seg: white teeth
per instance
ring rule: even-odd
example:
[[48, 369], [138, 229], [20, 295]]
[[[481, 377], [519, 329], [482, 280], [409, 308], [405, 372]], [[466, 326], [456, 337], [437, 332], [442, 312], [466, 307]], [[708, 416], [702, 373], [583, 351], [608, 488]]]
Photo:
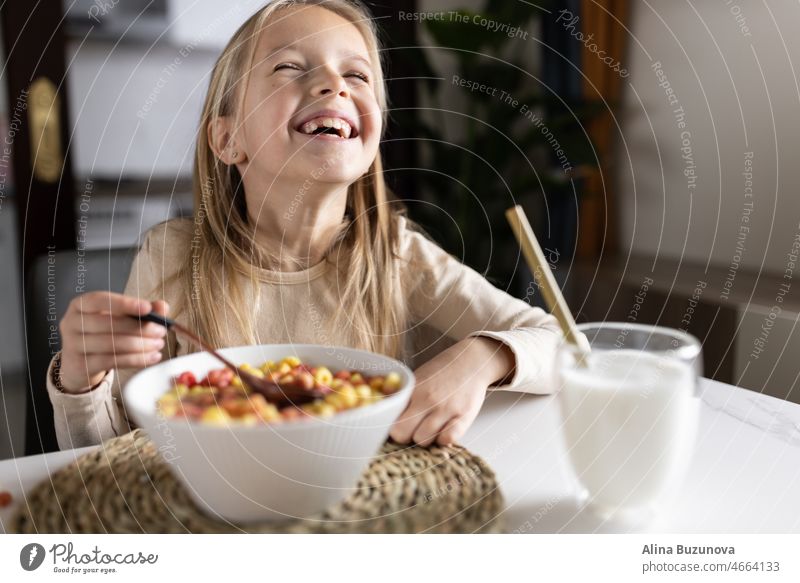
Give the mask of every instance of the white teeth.
[[333, 128], [339, 130], [340, 137], [347, 139], [352, 133], [352, 128], [349, 123], [341, 119], [327, 117], [325, 118], [318, 118], [312, 121], [307, 122], [300, 128], [303, 133], [307, 134], [311, 134], [320, 127]]

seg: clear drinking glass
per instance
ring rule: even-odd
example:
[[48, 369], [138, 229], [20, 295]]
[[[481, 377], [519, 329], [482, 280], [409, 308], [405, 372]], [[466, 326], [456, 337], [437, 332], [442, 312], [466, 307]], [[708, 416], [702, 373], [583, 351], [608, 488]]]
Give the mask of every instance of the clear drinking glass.
[[558, 398], [562, 416], [562, 431], [575, 477], [583, 489], [582, 496], [589, 508], [604, 519], [632, 523], [647, 522], [654, 516], [665, 495], [681, 483], [690, 460], [696, 436], [700, 402], [697, 392], [698, 377], [702, 374], [702, 348], [698, 339], [682, 331], [661, 327], [622, 322], [581, 324], [577, 329], [587, 336], [592, 351], [584, 363], [579, 362], [577, 347], [563, 342], [557, 353]]

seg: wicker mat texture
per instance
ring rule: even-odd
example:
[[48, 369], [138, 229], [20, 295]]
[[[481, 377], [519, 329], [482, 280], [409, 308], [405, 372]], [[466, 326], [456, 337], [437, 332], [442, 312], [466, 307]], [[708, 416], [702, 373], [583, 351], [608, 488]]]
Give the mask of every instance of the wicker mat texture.
[[74, 463], [56, 472], [46, 481], [34, 488], [22, 503], [10, 526], [17, 533], [226, 533], [244, 532], [265, 533], [449, 533], [502, 532], [500, 517], [503, 500], [493, 472], [483, 460], [458, 446], [420, 448], [387, 443], [362, 476], [355, 491], [340, 504], [312, 518], [254, 524], [238, 525], [208, 516], [198, 509], [145, 434], [138, 429], [129, 434], [109, 440], [98, 450], [81, 457]]

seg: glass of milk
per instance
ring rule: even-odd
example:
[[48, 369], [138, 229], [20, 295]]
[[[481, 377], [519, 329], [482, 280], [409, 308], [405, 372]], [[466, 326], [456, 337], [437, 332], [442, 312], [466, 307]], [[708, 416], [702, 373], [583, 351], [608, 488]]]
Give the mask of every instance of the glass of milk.
[[623, 322], [581, 324], [577, 329], [587, 337], [592, 351], [582, 362], [575, 346], [565, 343], [558, 349], [556, 371], [559, 387], [558, 399], [562, 415], [562, 431], [575, 477], [582, 488], [581, 495], [589, 508], [604, 519], [626, 523], [643, 523], [652, 519], [664, 498], [679, 486], [692, 455], [699, 412], [697, 381], [702, 372], [702, 349], [698, 339], [680, 330]]

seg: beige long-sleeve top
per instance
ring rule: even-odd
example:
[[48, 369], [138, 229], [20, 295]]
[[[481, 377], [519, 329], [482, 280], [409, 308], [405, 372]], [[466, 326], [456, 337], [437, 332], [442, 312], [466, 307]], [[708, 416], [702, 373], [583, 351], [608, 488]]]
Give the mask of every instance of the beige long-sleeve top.
[[[509, 346], [515, 357], [515, 371], [508, 383], [495, 388], [542, 394], [554, 391], [552, 369], [555, 349], [561, 338], [559, 325], [553, 316], [496, 288], [477, 272], [460, 262], [421, 234], [406, 228], [405, 219], [400, 218], [401, 238], [400, 253], [404, 259], [401, 276], [412, 282], [407, 300], [410, 308], [412, 324], [405, 336], [406, 364], [415, 368], [449, 345], [470, 336], [491, 337]], [[260, 303], [271, 308], [262, 310], [255, 323], [259, 343], [336, 343], [337, 333], [330, 327], [338, 307], [336, 271], [324, 261], [306, 270], [291, 273], [258, 269]], [[47, 388], [53, 408], [59, 447], [63, 449], [95, 444], [130, 431], [121, 396], [121, 389], [136, 370], [111, 370], [93, 390], [78, 394], [62, 393], [54, 386], [52, 361], [47, 376]], [[156, 227], [147, 234], [133, 264], [124, 294], [151, 300], [160, 298], [145, 296], [155, 289], [163, 290], [163, 299], [174, 306], [181, 291], [179, 285], [158, 287], [163, 278], [173, 273], [191, 247], [193, 224], [189, 219], [176, 219]], [[186, 354], [190, 349], [170, 330], [163, 351], [164, 358]], [[237, 331], [231, 331], [226, 346], [246, 344]]]

